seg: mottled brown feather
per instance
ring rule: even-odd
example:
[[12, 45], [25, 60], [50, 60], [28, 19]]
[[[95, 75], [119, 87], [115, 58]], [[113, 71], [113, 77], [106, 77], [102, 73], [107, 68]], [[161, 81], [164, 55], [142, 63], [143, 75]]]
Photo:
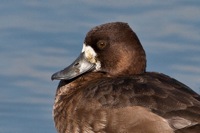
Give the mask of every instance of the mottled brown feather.
[[[142, 110], [146, 110], [147, 116], [153, 112], [156, 117], [162, 117], [169, 121], [173, 118], [180, 117], [188, 120], [192, 123], [200, 123], [200, 106], [199, 95], [192, 91], [186, 86], [176, 80], [169, 77], [163, 74], [157, 73], [145, 73], [140, 75], [136, 75], [125, 77], [120, 77], [112, 78], [108, 77], [100, 78], [103, 74], [99, 74], [99, 78], [94, 79], [94, 75], [98, 77], [96, 73], [92, 73], [81, 77], [70, 84], [66, 84], [66, 81], [61, 81], [58, 91], [59, 93], [64, 88], [66, 88], [70, 86], [75, 87], [71, 84], [78, 84], [75, 86], [82, 86], [79, 88], [72, 93], [64, 92], [63, 91], [61, 97], [57, 95], [61, 99], [55, 104], [59, 105], [54, 110], [56, 127], [58, 128], [61, 133], [63, 133], [69, 130], [68, 132], [71, 132], [76, 129], [81, 128], [78, 130], [84, 130], [99, 132], [109, 132], [113, 131], [117, 127], [125, 126], [123, 130], [129, 130], [126, 132], [131, 132], [136, 129], [130, 129], [134, 127], [133, 122], [137, 122], [135, 116], [136, 115], [142, 116], [146, 114], [144, 113], [143, 115], [135, 114], [134, 107], [136, 106], [140, 106]], [[147, 125], [143, 122], [142, 123], [145, 129], [141, 128], [141, 130], [145, 130], [149, 124], [153, 124], [151, 120], [145, 120]], [[150, 126], [158, 126], [161, 120], [157, 120], [156, 124]], [[159, 129], [152, 128], [153, 132], [158, 132]], [[121, 115], [125, 118], [117, 118]], [[173, 132], [168, 129], [166, 132]], [[119, 123], [118, 119], [123, 119]], [[75, 88], [69, 88], [70, 91]], [[137, 123], [137, 127], [141, 123]], [[110, 124], [115, 122], [115, 125]], [[147, 131], [140, 131], [145, 133]], [[87, 82], [91, 82], [88, 85]], [[172, 128], [176, 129], [172, 125]], [[190, 125], [187, 125], [190, 129]], [[84, 77], [89, 78], [85, 79]], [[84, 126], [80, 127], [79, 125]], [[70, 125], [69, 127], [66, 125]], [[122, 130], [121, 128], [118, 129]]]

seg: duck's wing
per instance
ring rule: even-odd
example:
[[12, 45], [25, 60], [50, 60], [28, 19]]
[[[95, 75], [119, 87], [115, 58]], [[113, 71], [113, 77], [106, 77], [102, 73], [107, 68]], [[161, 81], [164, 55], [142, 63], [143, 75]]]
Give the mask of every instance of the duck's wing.
[[187, 127], [180, 129], [176, 130], [175, 133], [199, 133], [200, 131], [200, 124], [198, 124], [188, 127]]
[[[94, 84], [87, 87], [87, 90], [85, 91], [84, 98], [96, 101], [101, 104], [103, 108], [109, 109], [113, 111], [116, 109], [120, 112], [116, 113], [121, 116], [122, 114], [130, 119], [134, 119], [135, 116], [128, 113], [128, 110], [133, 110], [137, 107], [142, 107], [141, 113], [143, 110], [145, 115], [154, 116], [163, 118], [163, 120], [167, 122], [172, 129], [178, 133], [191, 131], [194, 130], [193, 132], [198, 133], [200, 132], [199, 128], [200, 120], [200, 96], [185, 85], [174, 79], [167, 76], [163, 74], [157, 73], [146, 73], [146, 74], [134, 76], [126, 77], [120, 77], [113, 79], [101, 79], [94, 87]], [[149, 110], [149, 113], [145, 113], [145, 109]], [[153, 113], [154, 115], [150, 114]]]
[[[149, 75], [161, 83], [152, 83], [156, 81], [151, 82], [153, 86], [157, 86], [159, 90], [160, 89], [164, 90], [167, 95], [168, 93], [168, 96], [160, 101], [157, 101], [157, 103], [161, 108], [160, 108], [156, 108], [152, 111], [158, 114], [167, 119], [170, 125], [175, 131], [177, 133], [200, 133], [200, 95], [196, 93], [191, 89], [187, 86], [172, 78], [163, 74], [155, 73], [150, 73], [146, 74], [149, 76]], [[165, 106], [167, 106], [163, 108], [161, 107]], [[158, 93], [157, 96], [159, 95]]]

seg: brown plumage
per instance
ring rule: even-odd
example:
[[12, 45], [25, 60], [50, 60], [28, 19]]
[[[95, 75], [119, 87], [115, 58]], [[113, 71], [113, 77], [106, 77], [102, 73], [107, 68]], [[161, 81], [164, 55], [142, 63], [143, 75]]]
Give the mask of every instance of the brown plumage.
[[146, 72], [146, 60], [145, 53], [139, 40], [136, 35], [126, 23], [117, 22], [100, 25], [90, 30], [86, 36], [83, 50], [79, 58], [71, 65], [65, 69], [52, 75], [52, 79], [59, 79], [61, 80], [56, 93], [54, 108], [54, 119], [57, 130], [60, 133], [174, 133], [200, 133], [200, 96], [185, 85], [174, 79], [161, 73], [151, 72]]

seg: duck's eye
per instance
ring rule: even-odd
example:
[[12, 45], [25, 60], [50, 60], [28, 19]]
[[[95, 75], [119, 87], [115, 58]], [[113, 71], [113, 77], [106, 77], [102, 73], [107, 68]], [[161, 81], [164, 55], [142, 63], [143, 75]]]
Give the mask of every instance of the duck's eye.
[[102, 50], [104, 48], [106, 48], [104, 47], [108, 44], [104, 41], [100, 41], [97, 43], [97, 47]]

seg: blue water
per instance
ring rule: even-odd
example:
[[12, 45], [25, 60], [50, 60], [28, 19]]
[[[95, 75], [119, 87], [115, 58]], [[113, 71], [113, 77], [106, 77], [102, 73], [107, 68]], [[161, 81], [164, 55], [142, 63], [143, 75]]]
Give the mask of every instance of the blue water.
[[0, 83], [1, 87], [0, 100], [0, 133], [56, 133], [52, 117], [52, 109], [56, 88], [58, 81], [50, 81], [51, 74], [63, 68], [71, 63], [79, 54], [82, 48], [83, 40], [87, 31], [94, 26], [107, 22], [116, 21], [121, 21], [128, 22], [138, 35], [146, 51], [148, 63], [147, 70], [161, 72], [169, 75], [175, 78], [189, 86], [200, 94], [200, 19], [199, 15], [200, 11], [200, 0], [180, 0], [160, 1], [156, 0], [144, 1], [119, 0], [111, 1], [101, 0], [103, 1], [83, 0], [74, 1], [64, 0], [57, 1], [53, 0], [1, 0], [0, 7]]

